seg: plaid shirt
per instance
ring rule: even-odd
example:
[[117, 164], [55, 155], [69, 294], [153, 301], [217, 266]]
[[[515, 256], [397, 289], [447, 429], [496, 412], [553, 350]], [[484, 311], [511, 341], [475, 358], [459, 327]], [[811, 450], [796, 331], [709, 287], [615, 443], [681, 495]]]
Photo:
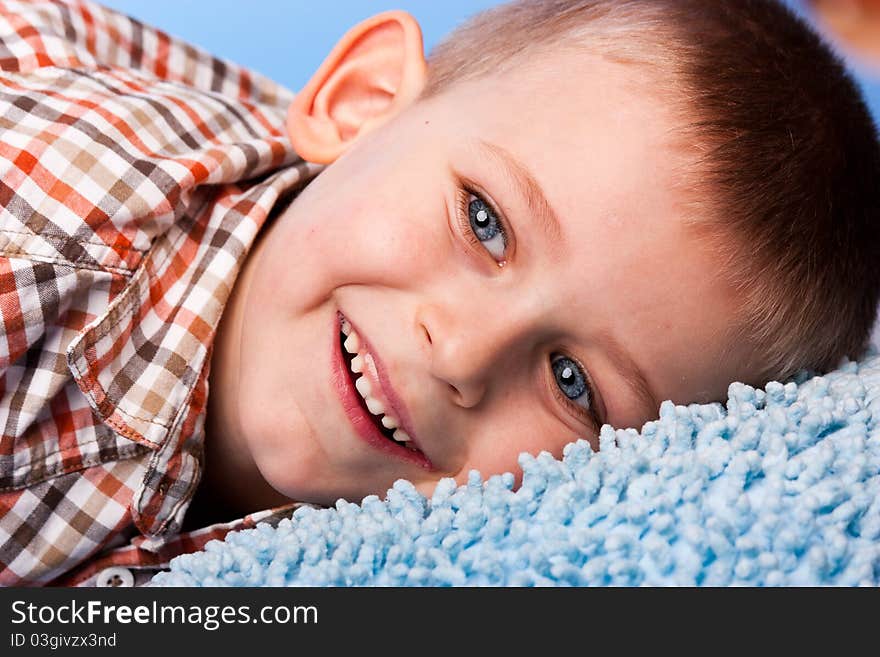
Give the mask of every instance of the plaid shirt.
[[177, 554], [196, 550], [229, 531], [289, 515], [294, 505], [181, 535], [182, 519], [201, 475], [211, 342], [233, 282], [252, 242], [265, 220], [319, 171], [294, 154], [282, 128], [292, 94], [269, 80], [99, 5], [77, 0], [0, 1], [0, 448], [0, 585], [119, 583], [119, 571], [143, 580]]

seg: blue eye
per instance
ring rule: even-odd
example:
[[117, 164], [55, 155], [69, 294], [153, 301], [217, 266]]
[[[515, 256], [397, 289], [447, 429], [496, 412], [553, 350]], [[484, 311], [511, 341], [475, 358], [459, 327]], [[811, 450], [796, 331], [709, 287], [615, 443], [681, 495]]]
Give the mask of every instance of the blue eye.
[[497, 261], [504, 261], [507, 245], [507, 238], [503, 224], [489, 205], [480, 198], [471, 193], [469, 197], [467, 210], [470, 228], [476, 238]]
[[553, 374], [558, 387], [568, 400], [575, 401], [589, 411], [594, 411], [591, 407], [592, 396], [587, 378], [578, 364], [570, 358], [564, 356], [560, 356], [553, 359], [551, 363]]

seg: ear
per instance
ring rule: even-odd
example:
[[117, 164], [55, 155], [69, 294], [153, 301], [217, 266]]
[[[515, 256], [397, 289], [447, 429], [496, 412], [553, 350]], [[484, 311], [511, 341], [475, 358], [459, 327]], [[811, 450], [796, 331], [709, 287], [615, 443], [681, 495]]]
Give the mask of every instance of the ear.
[[360, 23], [345, 34], [289, 107], [286, 126], [289, 138], [296, 152], [307, 161], [326, 164], [332, 162], [344, 152], [358, 136], [366, 133], [385, 122], [415, 100], [424, 86], [426, 69], [421, 30], [416, 20], [406, 12], [396, 10], [379, 14]]

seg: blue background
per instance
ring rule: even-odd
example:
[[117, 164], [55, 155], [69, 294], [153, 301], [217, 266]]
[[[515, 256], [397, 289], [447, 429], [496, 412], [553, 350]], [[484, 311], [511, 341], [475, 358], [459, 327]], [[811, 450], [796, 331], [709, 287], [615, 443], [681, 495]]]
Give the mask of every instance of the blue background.
[[[467, 16], [487, 7], [499, 4], [498, 0], [334, 0], [327, 2], [307, 0], [103, 0], [103, 4], [112, 7], [203, 47], [215, 54], [254, 69], [295, 90], [302, 86], [347, 29], [361, 20], [381, 11], [396, 8], [407, 10], [417, 18], [422, 26], [426, 49], [430, 49], [441, 37]], [[880, 71], [870, 73], [866, 67], [853, 65], [853, 69], [860, 81], [876, 118], [880, 116]], [[786, 0], [796, 6], [798, 0]]]

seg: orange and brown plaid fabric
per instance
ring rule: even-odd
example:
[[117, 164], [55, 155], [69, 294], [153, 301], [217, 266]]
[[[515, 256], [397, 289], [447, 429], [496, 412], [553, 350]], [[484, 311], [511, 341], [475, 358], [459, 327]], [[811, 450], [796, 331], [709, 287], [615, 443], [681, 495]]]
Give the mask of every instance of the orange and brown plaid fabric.
[[98, 570], [112, 564], [149, 568], [160, 567], [176, 554], [200, 549], [209, 539], [291, 512], [289, 507], [183, 535], [178, 532], [201, 473], [210, 343], [242, 260], [267, 217], [319, 172], [294, 154], [282, 128], [292, 94], [269, 80], [95, 3], [70, 0], [0, 1], [0, 447], [0, 585], [92, 583]]

